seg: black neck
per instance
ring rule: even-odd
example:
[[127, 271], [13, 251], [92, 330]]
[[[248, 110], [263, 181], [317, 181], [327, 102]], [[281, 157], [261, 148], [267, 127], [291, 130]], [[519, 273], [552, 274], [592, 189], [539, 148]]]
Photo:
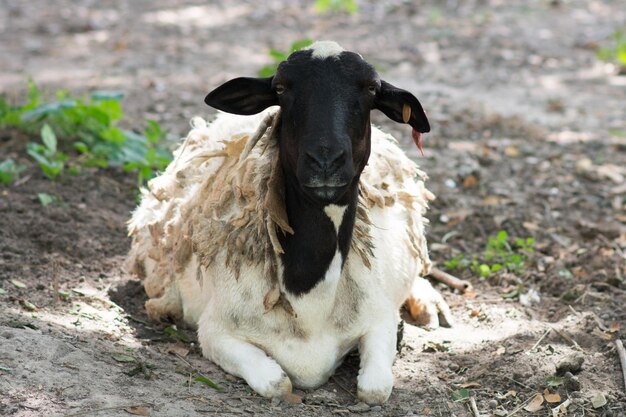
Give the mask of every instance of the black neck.
[[310, 291], [318, 282], [322, 281], [338, 249], [342, 259], [342, 268], [350, 248], [356, 213], [358, 192], [358, 180], [350, 187], [342, 201], [337, 205], [347, 205], [338, 233], [332, 221], [324, 211], [324, 206], [316, 204], [303, 194], [294, 178], [288, 175], [284, 175], [285, 183], [285, 202], [289, 223], [294, 231], [293, 235], [283, 235], [279, 233], [280, 242], [284, 250], [282, 261], [284, 266], [283, 281], [288, 292], [297, 295], [303, 295]]

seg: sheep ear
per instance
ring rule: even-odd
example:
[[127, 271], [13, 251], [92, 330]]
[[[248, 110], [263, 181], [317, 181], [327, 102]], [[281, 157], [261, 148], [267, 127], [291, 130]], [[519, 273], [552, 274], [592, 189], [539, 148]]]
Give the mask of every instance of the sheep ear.
[[278, 104], [278, 99], [276, 94], [272, 88], [272, 81], [273, 77], [263, 78], [240, 77], [231, 80], [223, 84], [212, 91], [206, 96], [205, 101], [206, 104], [217, 109], [230, 113], [242, 115], [250, 115], [258, 113], [271, 106]]
[[391, 119], [399, 123], [407, 123], [413, 127], [416, 131], [424, 133], [430, 131], [430, 126], [425, 113], [418, 99], [412, 94], [405, 90], [398, 88], [381, 79], [381, 87], [376, 96], [374, 107], [382, 112]]

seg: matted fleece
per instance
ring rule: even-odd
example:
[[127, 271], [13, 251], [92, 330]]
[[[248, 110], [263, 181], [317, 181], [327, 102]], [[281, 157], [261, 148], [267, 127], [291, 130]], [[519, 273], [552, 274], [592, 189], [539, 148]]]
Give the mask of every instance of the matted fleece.
[[[283, 251], [277, 234], [295, 233], [288, 222], [285, 206], [283, 175], [279, 159], [277, 127], [280, 122], [280, 110], [271, 109], [255, 118], [246, 118], [242, 126], [237, 126], [237, 116], [222, 114], [211, 124], [198, 117], [191, 120], [192, 129], [174, 154], [174, 160], [161, 175], [149, 182], [147, 189], [142, 190], [142, 201], [129, 223], [129, 233], [133, 238], [128, 264], [130, 271], [144, 279], [144, 288], [151, 299], [163, 297], [170, 285], [184, 273], [194, 253], [200, 262], [197, 273], [198, 279], [204, 279], [200, 268], [209, 266], [221, 251], [226, 251], [226, 266], [237, 276], [243, 264], [262, 267], [263, 273], [258, 279], [270, 280], [277, 289], [279, 256]], [[423, 186], [426, 176], [401, 150], [392, 136], [372, 127], [372, 149], [369, 161], [360, 178], [358, 207], [351, 248], [367, 267], [371, 267], [374, 244], [370, 231], [373, 226], [369, 211], [401, 204], [407, 212], [407, 238], [405, 242], [411, 255], [421, 261], [423, 274], [429, 273], [430, 265], [423, 225], [428, 222], [423, 216], [428, 202], [435, 196]], [[154, 268], [145, 268], [148, 257], [157, 264]]]

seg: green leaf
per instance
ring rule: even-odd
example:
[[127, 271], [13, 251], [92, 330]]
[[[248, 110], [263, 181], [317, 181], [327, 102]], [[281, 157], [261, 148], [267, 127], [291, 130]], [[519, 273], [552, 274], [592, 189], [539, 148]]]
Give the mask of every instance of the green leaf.
[[39, 201], [44, 207], [55, 202], [59, 202], [59, 198], [56, 196], [45, 193], [38, 193], [37, 196], [39, 200]]
[[[118, 120], [122, 117], [123, 113], [120, 102], [113, 100], [105, 100], [97, 103], [97, 107], [91, 109], [97, 109], [101, 111], [108, 116], [108, 118], [112, 121]], [[108, 125], [111, 122], [107, 121], [108, 122], [102, 124]]]
[[73, 100], [64, 100], [59, 102], [53, 103], [44, 104], [37, 107], [32, 110], [25, 112], [21, 115], [21, 121], [26, 122], [44, 118], [51, 115], [55, 115], [60, 114], [63, 110], [78, 106], [77, 105], [77, 101]]
[[498, 242], [504, 242], [506, 241], [508, 237], [508, 233], [504, 230], [500, 230], [497, 234], [497, 238], [496, 236]]
[[199, 376], [194, 379], [195, 382], [199, 382], [203, 383], [208, 386], [214, 389], [218, 390], [222, 390], [223, 388], [214, 382], [207, 378], [203, 376]]
[[181, 341], [185, 343], [190, 343], [191, 341], [187, 335], [180, 331], [174, 326], [169, 326], [163, 330], [164, 333], [173, 336]]
[[125, 139], [126, 139], [124, 134], [120, 128], [114, 127], [109, 127], [100, 133], [101, 137], [106, 141], [114, 143], [118, 145], [124, 143]]
[[42, 140], [47, 149], [52, 153], [55, 153], [57, 149], [57, 140], [56, 136], [50, 126], [47, 123], [42, 126], [41, 133]]
[[469, 390], [465, 388], [461, 388], [461, 389], [456, 390], [451, 393], [451, 399], [456, 402], [465, 400], [470, 398], [470, 392]]
[[110, 91], [99, 90], [91, 92], [91, 96], [92, 100], [97, 101], [111, 100], [120, 101], [124, 98], [125, 93], [121, 91]]
[[75, 149], [81, 153], [88, 153], [89, 151], [88, 147], [85, 143], [77, 141], [73, 143]]
[[156, 121], [152, 120], [147, 120], [148, 127], [144, 130], [144, 134], [146, 138], [149, 143], [156, 143], [163, 138], [164, 134], [160, 126]]
[[269, 65], [262, 67], [258, 72], [258, 76], [261, 77], [269, 77], [273, 75], [276, 71], [276, 66]]
[[[314, 41], [308, 38], [297, 40], [291, 44], [291, 52], [294, 52], [305, 48], [313, 44]], [[287, 56], [286, 55], [283, 59], [283, 60], [287, 58]]]
[[556, 388], [560, 386], [564, 383], [564, 379], [562, 377], [556, 376], [551, 376], [547, 378], [546, 383], [546, 387], [551, 388]]
[[490, 267], [486, 264], [481, 264], [478, 269], [480, 276], [485, 277], [485, 278], [489, 276], [491, 272]]

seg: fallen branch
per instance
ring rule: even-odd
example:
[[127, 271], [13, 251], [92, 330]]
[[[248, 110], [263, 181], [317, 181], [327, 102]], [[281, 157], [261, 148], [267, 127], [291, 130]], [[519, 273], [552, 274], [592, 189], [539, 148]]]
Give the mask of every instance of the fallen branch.
[[622, 370], [623, 377], [624, 383], [624, 392], [626, 392], [626, 352], [622, 342], [620, 339], [616, 339], [615, 344], [618, 354]]
[[472, 395], [470, 398], [470, 407], [474, 416], [475, 417], [481, 417], [480, 413], [478, 410], [475, 399]]
[[447, 273], [437, 268], [432, 268], [430, 275], [433, 278], [445, 284], [450, 287], [458, 290], [462, 293], [472, 289], [472, 286], [470, 282], [465, 280], [462, 280]]

